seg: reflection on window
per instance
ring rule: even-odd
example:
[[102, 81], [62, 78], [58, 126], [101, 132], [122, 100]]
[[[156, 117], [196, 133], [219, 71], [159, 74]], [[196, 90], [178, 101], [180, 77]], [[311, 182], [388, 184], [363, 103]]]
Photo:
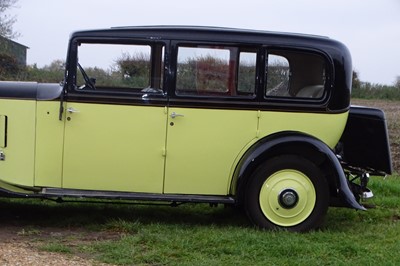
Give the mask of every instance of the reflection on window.
[[216, 95], [222, 96], [255, 95], [255, 71], [256, 65], [255, 63], [256, 53], [244, 52], [240, 52], [238, 47], [209, 47], [200, 46], [196, 47], [179, 47], [178, 51], [177, 66], [176, 91], [177, 95]]
[[[164, 50], [163, 46], [114, 44], [83, 43], [78, 48], [78, 62], [81, 68], [77, 70], [77, 87], [81, 89], [90, 89], [94, 84], [95, 89], [113, 90], [140, 91], [147, 88], [148, 92], [161, 90], [162, 80], [163, 58]], [[88, 78], [93, 84], [88, 87]]]
[[270, 52], [267, 57], [267, 67], [266, 71], [267, 79], [265, 93], [267, 97], [285, 97], [308, 98], [318, 99], [323, 98], [326, 78], [325, 61], [323, 57], [315, 54], [302, 52], [286, 51], [279, 51], [275, 52]]
[[245, 52], [241, 52], [240, 55], [239, 59], [238, 80], [238, 88], [237, 88], [239, 93], [246, 93], [250, 94], [254, 93], [255, 89], [256, 66], [256, 53]]
[[188, 93], [193, 92], [193, 93], [202, 92], [219, 92], [223, 93], [228, 91], [229, 73], [229, 50], [221, 49], [197, 48], [188, 48], [183, 47], [179, 48], [177, 70], [177, 84], [176, 86], [178, 91], [184, 91]]
[[269, 54], [267, 60], [268, 64], [267, 67], [267, 88], [266, 86], [268, 96], [279, 96], [283, 97], [285, 96], [289, 96], [289, 81], [290, 69], [288, 60], [284, 57], [271, 54]]

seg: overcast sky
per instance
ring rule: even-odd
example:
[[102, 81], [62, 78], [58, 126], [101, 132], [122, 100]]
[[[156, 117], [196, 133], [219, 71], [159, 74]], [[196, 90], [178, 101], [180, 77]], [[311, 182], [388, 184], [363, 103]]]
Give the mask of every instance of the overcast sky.
[[324, 0], [246, 0], [242, 1], [226, 0], [200, 0], [196, 1], [158, 0], [114, 0], [110, 1], [90, 0], [19, 0], [16, 7], [8, 11], [16, 17], [17, 21], [13, 28], [22, 35], [16, 41], [28, 46], [28, 64], [36, 63], [41, 66], [51, 63], [54, 59], [65, 59], [68, 39], [71, 32], [84, 29], [108, 28], [114, 26], [158, 25], [195, 25], [218, 26], [275, 31], [303, 33], [322, 35], [338, 40], [346, 44], [352, 53], [354, 69], [359, 72], [361, 80], [375, 83], [392, 84], [400, 73], [400, 0]]

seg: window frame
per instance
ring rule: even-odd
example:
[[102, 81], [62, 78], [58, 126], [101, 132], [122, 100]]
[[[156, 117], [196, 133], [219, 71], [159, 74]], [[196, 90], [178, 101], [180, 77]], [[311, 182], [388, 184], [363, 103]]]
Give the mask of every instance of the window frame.
[[[287, 104], [298, 105], [303, 105], [311, 107], [316, 106], [320, 107], [328, 103], [334, 82], [334, 77], [335, 77], [333, 60], [328, 54], [321, 50], [317, 49], [293, 46], [275, 46], [264, 46], [264, 56], [265, 58], [264, 63], [262, 91], [262, 95], [261, 98], [263, 102], [268, 102], [274, 105], [282, 104], [282, 106], [286, 106]], [[325, 66], [325, 77], [324, 90], [322, 96], [319, 98], [311, 98], [290, 96], [286, 97], [282, 96], [268, 96], [266, 92], [267, 92], [267, 87], [266, 89], [267, 81], [268, 55], [270, 54], [277, 55], [273, 52], [279, 51], [292, 53], [309, 54], [320, 57], [324, 60]], [[290, 61], [287, 57], [289, 64], [289, 68], [291, 68]]]
[[[254, 102], [258, 97], [260, 81], [259, 71], [261, 63], [260, 54], [262, 46], [259, 44], [254, 43], [243, 44], [224, 42], [211, 42], [191, 40], [171, 40], [171, 68], [174, 70], [169, 95], [175, 98], [200, 99], [220, 100], [235, 101], [245, 101]], [[236, 66], [234, 70], [235, 74], [234, 87], [236, 95], [227, 95], [210, 93], [209, 95], [183, 94], [178, 93], [177, 88], [177, 77], [179, 49], [179, 47], [189, 48], [193, 47], [194, 48], [198, 47], [207, 49], [212, 47], [233, 48], [237, 48], [238, 52], [236, 58]], [[241, 52], [249, 52], [250, 50], [254, 51], [256, 60], [255, 62], [254, 91], [252, 94], [244, 95], [240, 94], [238, 90], [238, 81], [240, 58]]]
[[[166, 79], [167, 75], [166, 68], [168, 55], [167, 57], [169, 46], [169, 41], [159, 40], [153, 40], [133, 38], [105, 37], [78, 37], [71, 40], [67, 57], [67, 61], [70, 65], [67, 65], [66, 82], [66, 91], [68, 94], [79, 95], [98, 95], [122, 97], [137, 96], [141, 96], [145, 94], [158, 95], [164, 96], [166, 93]], [[79, 45], [83, 44], [91, 44], [128, 45], [150, 46], [150, 59], [151, 63], [150, 76], [150, 86], [154, 79], [157, 79], [152, 75], [159, 73], [161, 79], [159, 83], [161, 87], [161, 92], [151, 92], [132, 89], [130, 92], [129, 88], [124, 87], [107, 90], [107, 89], [94, 90], [90, 89], [79, 89], [77, 86], [77, 78], [79, 74], [77, 69]], [[158, 71], [154, 69], [157, 64], [154, 63], [154, 46], [158, 46], [165, 48], [163, 54], [161, 52], [161, 67], [163, 68]]]

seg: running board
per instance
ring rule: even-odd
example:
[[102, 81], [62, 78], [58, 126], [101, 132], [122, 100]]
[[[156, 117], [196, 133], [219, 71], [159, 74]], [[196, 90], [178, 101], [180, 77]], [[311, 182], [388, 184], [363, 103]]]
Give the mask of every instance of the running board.
[[211, 203], [234, 204], [235, 200], [232, 196], [200, 195], [192, 195], [170, 194], [142, 193], [123, 192], [103, 191], [80, 190], [70, 189], [48, 188], [43, 188], [40, 194], [44, 197], [72, 197], [85, 198], [108, 199], [128, 200], [151, 201], [158, 201], [181, 202], [206, 203]]

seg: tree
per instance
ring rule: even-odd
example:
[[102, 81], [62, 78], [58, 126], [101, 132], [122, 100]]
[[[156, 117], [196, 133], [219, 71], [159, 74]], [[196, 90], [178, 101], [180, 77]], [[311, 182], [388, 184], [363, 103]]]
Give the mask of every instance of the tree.
[[120, 79], [121, 77], [126, 85], [132, 87], [146, 87], [149, 85], [151, 65], [150, 56], [145, 53], [139, 53], [131, 55], [128, 53], [123, 53], [120, 57], [116, 59], [116, 63], [117, 69], [120, 74]]
[[0, 36], [11, 39], [18, 37], [19, 34], [13, 30], [13, 26], [16, 21], [16, 18], [7, 14], [6, 11], [15, 5], [18, 0], [0, 0]]
[[400, 76], [397, 76], [395, 80], [394, 85], [396, 88], [400, 89]]
[[15, 58], [9, 55], [0, 53], [0, 80], [6, 80], [11, 78], [19, 72], [20, 68]]
[[361, 88], [361, 80], [359, 78], [359, 73], [357, 71], [353, 70], [352, 83], [352, 87], [355, 88]]

